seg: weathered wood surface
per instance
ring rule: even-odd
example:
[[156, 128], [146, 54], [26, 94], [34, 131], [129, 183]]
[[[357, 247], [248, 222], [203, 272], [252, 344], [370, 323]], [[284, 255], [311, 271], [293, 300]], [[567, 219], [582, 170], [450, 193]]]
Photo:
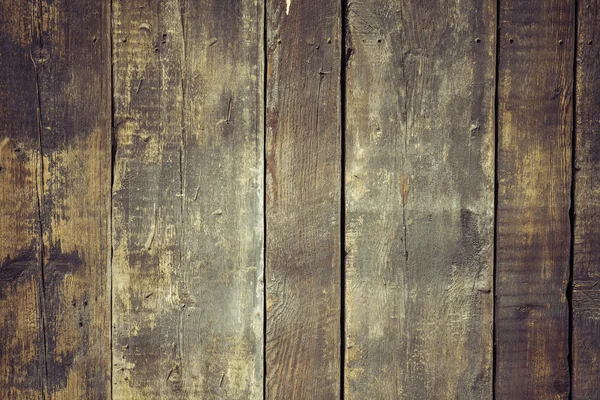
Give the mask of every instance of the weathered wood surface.
[[261, 1], [182, 2], [178, 1], [117, 1], [113, 3], [114, 96], [116, 141], [113, 222], [114, 266], [113, 281], [114, 294], [113, 393], [115, 399], [143, 398], [162, 399], [204, 398], [219, 399], [262, 399], [263, 217], [263, 92], [263, 6]]
[[47, 399], [104, 399], [110, 396], [110, 322], [110, 228], [111, 137], [110, 5], [106, 2], [80, 2], [76, 4], [67, 0], [36, 3], [38, 46], [33, 52], [39, 87], [39, 106], [42, 161], [41, 165], [43, 258], [45, 305], [45, 332], [47, 359]]
[[186, 0], [0, 1], [0, 399], [415, 399], [420, 398], [591, 399], [600, 397], [600, 238], [600, 148], [598, 142], [600, 97], [600, 4], [598, 0], [468, 2], [378, 0]]
[[[9, 357], [10, 382], [1, 389], [11, 398], [40, 398], [43, 392], [46, 399], [106, 399], [110, 392], [110, 351], [109, 242], [111, 153], [110, 148], [111, 116], [109, 3], [105, 2], [88, 2], [78, 5], [65, 1], [20, 3], [2, 2], [3, 36], [2, 61], [11, 70], [3, 70], [3, 136], [0, 141], [6, 162], [6, 196], [2, 201], [3, 238], [4, 280], [10, 306], [3, 313], [3, 322], [17, 330], [8, 334], [9, 351], [2, 350], [3, 357]], [[17, 224], [9, 234], [8, 216]], [[23, 366], [13, 359], [13, 355], [24, 361]], [[45, 329], [40, 341], [41, 327]]]
[[569, 395], [570, 385], [568, 359], [569, 312], [567, 298], [570, 250], [570, 207], [574, 41], [575, 1], [501, 2], [499, 13], [498, 126], [498, 172], [496, 291], [496, 359], [495, 394], [498, 399], [532, 398], [541, 399], [566, 399]]
[[28, 2], [16, 7], [8, 1], [0, 1], [0, 398], [41, 399], [45, 380], [43, 328], [42, 317], [41, 241], [39, 225], [40, 174], [39, 129], [37, 106], [36, 71], [30, 52], [36, 45], [37, 39], [34, 35], [33, 3]]
[[574, 209], [575, 213], [574, 234], [572, 318], [573, 324], [572, 351], [573, 358], [572, 369], [572, 400], [600, 399], [600, 155], [600, 120], [598, 116], [600, 105], [600, 2], [596, 0], [583, 0], [578, 3], [578, 34], [576, 84], [576, 119], [575, 182]]
[[266, 398], [271, 399], [335, 399], [340, 397], [341, 290], [340, 229], [341, 199], [341, 131], [340, 127], [341, 3], [336, 0], [269, 0], [267, 8], [267, 25], [266, 208], [267, 226], [266, 247], [267, 311], [266, 366]]
[[374, 0], [350, 3], [348, 13], [347, 55], [349, 59], [347, 76], [346, 193], [346, 342], [345, 399], [490, 398], [492, 390], [492, 367], [494, 134], [495, 3], [471, 1], [451, 6], [444, 1], [408, 2], [381, 2]]

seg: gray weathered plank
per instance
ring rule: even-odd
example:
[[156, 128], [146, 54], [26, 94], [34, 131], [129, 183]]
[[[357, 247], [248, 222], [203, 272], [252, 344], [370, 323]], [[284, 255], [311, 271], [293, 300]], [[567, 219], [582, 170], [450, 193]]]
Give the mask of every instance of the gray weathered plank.
[[570, 389], [568, 358], [569, 311], [567, 301], [570, 249], [570, 221], [572, 117], [575, 0], [557, 2], [545, 0], [529, 2], [501, 1], [499, 13], [498, 128], [498, 172], [496, 291], [496, 359], [495, 394], [497, 399], [567, 399]]
[[572, 350], [573, 359], [572, 382], [572, 398], [579, 400], [600, 398], [600, 224], [600, 121], [597, 116], [600, 109], [600, 2], [596, 0], [583, 0], [578, 2], [578, 41], [576, 87], [576, 146], [575, 205], [573, 287], [572, 307], [573, 311], [573, 327]]
[[263, 3], [255, 0], [182, 2], [172, 0], [114, 1], [113, 6], [114, 95], [116, 142], [113, 221], [114, 271], [114, 292], [113, 391], [115, 399], [136, 398], [176, 399], [193, 398], [235, 399], [262, 399], [263, 237], [262, 191], [263, 173], [263, 46]]
[[346, 316], [345, 399], [490, 398], [492, 390], [494, 136], [495, 1], [449, 3], [442, 1], [409, 2], [373, 0], [348, 4], [347, 57], [346, 206]]
[[267, 300], [266, 395], [268, 399], [335, 399], [340, 397], [340, 330], [341, 302], [340, 277], [341, 147], [340, 124], [340, 94], [341, 2], [337, 0], [269, 0], [267, 8], [267, 175], [266, 214], [267, 218], [266, 257]]

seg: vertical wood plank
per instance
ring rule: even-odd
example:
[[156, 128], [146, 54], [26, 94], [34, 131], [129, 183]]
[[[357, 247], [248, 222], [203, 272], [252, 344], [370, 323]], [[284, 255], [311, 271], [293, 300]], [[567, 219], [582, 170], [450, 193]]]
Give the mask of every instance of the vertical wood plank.
[[33, 32], [33, 2], [25, 2], [17, 4], [10, 1], [0, 1], [0, 339], [0, 399], [41, 399], [45, 380], [43, 329], [41, 308], [42, 300], [40, 249], [40, 235], [38, 213], [40, 161], [38, 129], [36, 74], [31, 54], [38, 42]]
[[495, 1], [456, 3], [434, 0], [422, 2], [379, 1], [349, 2], [348, 15], [347, 53], [346, 212], [346, 318], [345, 399], [491, 398], [492, 384], [494, 141]]
[[254, 0], [235, 1], [115, 0], [113, 41], [116, 160], [113, 197], [114, 294], [113, 391], [115, 399], [146, 398], [175, 399], [215, 398], [222, 399], [262, 399], [263, 239], [262, 187], [263, 183], [263, 2]]
[[600, 105], [600, 3], [596, 0], [583, 0], [578, 2], [578, 32], [576, 112], [576, 144], [575, 207], [573, 285], [573, 334], [572, 345], [573, 363], [572, 398], [579, 400], [600, 398], [600, 311], [598, 305], [600, 301], [600, 161], [600, 121], [597, 116]]
[[341, 148], [340, 125], [340, 89], [341, 5], [339, 0], [269, 0], [267, 8], [267, 109], [266, 138], [267, 174], [266, 215], [267, 219], [266, 268], [267, 288], [266, 397], [270, 399], [335, 399], [340, 397], [340, 319], [341, 305], [340, 275]]
[[47, 355], [47, 399], [106, 399], [110, 397], [110, 190], [111, 178], [111, 96], [110, 5], [109, 1], [79, 2], [64, 0], [34, 2], [35, 29], [38, 39], [38, 46], [33, 53], [39, 89], [40, 140], [42, 156], [42, 193], [43, 277], [45, 301], [45, 344]]
[[568, 353], [569, 314], [566, 294], [569, 275], [572, 118], [575, 1], [559, 1], [519, 2], [501, 1], [499, 13], [498, 128], [498, 186], [496, 285], [496, 399], [529, 398], [568, 399], [570, 388]]

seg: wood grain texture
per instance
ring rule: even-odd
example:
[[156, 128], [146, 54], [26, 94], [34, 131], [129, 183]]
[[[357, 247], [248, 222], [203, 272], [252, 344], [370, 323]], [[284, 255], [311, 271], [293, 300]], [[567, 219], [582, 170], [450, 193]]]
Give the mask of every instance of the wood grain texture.
[[261, 1], [122, 1], [113, 2], [114, 90], [116, 148], [113, 215], [114, 251], [114, 290], [113, 393], [115, 399], [262, 399], [263, 239], [263, 92], [263, 5]]
[[266, 215], [267, 219], [266, 266], [267, 290], [266, 399], [335, 399], [340, 397], [340, 322], [341, 305], [340, 276], [341, 150], [340, 121], [340, 61], [341, 35], [340, 2], [332, 0], [269, 0], [267, 8], [267, 107], [266, 140], [267, 172]]
[[[110, 214], [110, 66], [109, 4], [105, 2], [75, 4], [65, 1], [36, 1], [13, 4], [2, 2], [3, 26], [3, 64], [12, 68], [4, 74], [3, 90], [3, 137], [0, 145], [6, 169], [3, 202], [9, 214], [2, 212], [4, 272], [3, 286], [8, 304], [3, 310], [3, 328], [10, 329], [7, 353], [2, 350], [2, 357], [10, 357], [2, 376], [10, 371], [7, 393], [8, 398], [85, 399], [104, 399], [109, 396], [110, 368], [109, 226]], [[9, 232], [8, 217], [15, 224]]]
[[0, 1], [0, 399], [42, 399], [45, 378], [42, 309], [41, 248], [38, 201], [40, 196], [40, 155], [39, 151], [36, 74], [30, 53], [38, 41], [33, 33], [33, 2], [23, 2], [17, 5], [9, 1]]
[[372, 0], [350, 3], [348, 9], [347, 66], [346, 201], [346, 318], [345, 399], [367, 399], [491, 398], [492, 381], [494, 133], [495, 3], [490, 1], [455, 4], [444, 1], [409, 2]]
[[93, 2], [75, 2], [68, 0], [36, 1], [34, 12], [38, 45], [33, 51], [39, 90], [40, 140], [42, 156], [42, 178], [41, 221], [43, 240], [43, 272], [45, 303], [45, 332], [47, 359], [47, 378], [46, 399], [107, 399], [110, 395], [110, 195], [111, 171], [111, 128], [110, 5], [107, 1]]
[[567, 399], [570, 389], [568, 358], [569, 313], [566, 295], [569, 275], [572, 118], [575, 1], [508, 2], [501, 0], [499, 13], [498, 128], [498, 186], [496, 284], [496, 399]]
[[572, 398], [576, 400], [593, 399], [600, 399], [600, 306], [600, 138], [600, 122], [598, 115], [600, 104], [600, 2], [596, 0], [583, 0], [578, 2], [578, 34], [576, 82], [576, 150], [575, 200], [573, 286], [572, 308], [573, 312], [573, 329], [572, 348], [573, 360], [572, 383]]

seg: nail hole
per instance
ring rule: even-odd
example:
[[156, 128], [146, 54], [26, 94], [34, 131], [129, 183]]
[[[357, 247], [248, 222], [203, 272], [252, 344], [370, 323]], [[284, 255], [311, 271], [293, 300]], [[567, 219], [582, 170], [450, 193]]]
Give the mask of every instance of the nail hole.
[[378, 39], [377, 42], [378, 43], [382, 43], [382, 39]]
[[83, 327], [83, 322], [79, 322], [79, 326], [82, 327]]
[[125, 37], [124, 37], [120, 40], [124, 43], [127, 42], [127, 38]]
[[15, 148], [14, 152], [15, 151], [17, 153], [19, 153], [21, 150], [21, 148]]
[[564, 41], [563, 43], [563, 40], [560, 40], [558, 41], [559, 45], [563, 45]]
[[92, 38], [93, 43], [96, 43], [97, 42], [97, 38], [95, 37]]
[[514, 41], [511, 37], [509, 40], [509, 44], [510, 42], [511, 44], [515, 42]]
[[588, 45], [592, 45], [593, 43], [593, 42], [591, 39], [588, 43]]
[[476, 38], [475, 41], [476, 43], [480, 43], [481, 41], [481, 39], [480, 38]]

